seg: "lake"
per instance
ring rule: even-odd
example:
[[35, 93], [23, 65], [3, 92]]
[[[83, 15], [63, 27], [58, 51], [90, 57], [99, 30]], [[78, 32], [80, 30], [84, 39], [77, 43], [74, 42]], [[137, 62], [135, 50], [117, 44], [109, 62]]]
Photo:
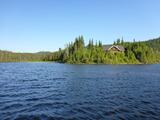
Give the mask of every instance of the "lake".
[[32, 63], [0, 63], [0, 120], [107, 120], [156, 120], [160, 120], [160, 65], [74, 65], [42, 62]]

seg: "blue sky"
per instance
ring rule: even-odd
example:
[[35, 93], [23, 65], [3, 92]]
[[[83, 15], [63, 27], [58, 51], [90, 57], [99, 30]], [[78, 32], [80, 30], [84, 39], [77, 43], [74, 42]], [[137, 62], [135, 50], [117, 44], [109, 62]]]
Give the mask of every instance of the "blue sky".
[[0, 49], [13, 51], [20, 52], [26, 52], [49, 51], [53, 51], [58, 50], [59, 47], [63, 48], [68, 42], [73, 41], [76, 36], [84, 35], [86, 44], [91, 37], [95, 40], [101, 40], [104, 44], [108, 44], [113, 43], [114, 40], [123, 36], [124, 40], [131, 41], [135, 38], [137, 40], [144, 40], [160, 36], [160, 0], [0, 0]]

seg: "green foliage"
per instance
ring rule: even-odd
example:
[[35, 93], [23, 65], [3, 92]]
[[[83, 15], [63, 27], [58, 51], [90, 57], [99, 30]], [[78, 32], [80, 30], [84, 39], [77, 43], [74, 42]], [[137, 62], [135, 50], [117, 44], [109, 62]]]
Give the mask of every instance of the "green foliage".
[[75, 41], [70, 43], [63, 49], [60, 48], [59, 51], [53, 52], [54, 53], [49, 52], [29, 53], [15, 53], [7, 51], [0, 51], [0, 62], [10, 62], [31, 61], [54, 61], [63, 63], [78, 64], [145, 64], [156, 63], [160, 63], [160, 38], [142, 42], [136, 42], [134, 39], [134, 42], [124, 42], [124, 41], [122, 36], [122, 39], [118, 39], [112, 44], [117, 45], [121, 45], [125, 48], [125, 52], [112, 52], [114, 51], [107, 52], [103, 49], [103, 45], [101, 41], [96, 42], [94, 43], [93, 39], [89, 40], [89, 44], [85, 45], [83, 36], [80, 36], [76, 38], [75, 37]]
[[46, 54], [45, 52], [45, 54], [37, 53], [38, 54], [32, 53], [15, 53], [7, 51], [2, 51], [1, 49], [0, 54], [0, 62], [17, 62], [24, 61], [22, 62], [29, 61], [41, 61], [45, 58]]
[[107, 52], [103, 50], [103, 46], [101, 41], [97, 42], [94, 44], [93, 39], [88, 41], [90, 42], [85, 47], [83, 36], [80, 36], [75, 39], [74, 43], [68, 44], [66, 48], [62, 51], [60, 52], [59, 50], [59, 54], [61, 54], [61, 58], [60, 56], [57, 60], [63, 62], [63, 63], [78, 64], [137, 64], [144, 63], [142, 64], [155, 63], [159, 63], [160, 61], [160, 53], [158, 49], [156, 49], [156, 51], [151, 47], [150, 47], [148, 43], [144, 42], [135, 42], [135, 39], [133, 43], [125, 42], [124, 41], [122, 37], [121, 41], [119, 38], [115, 43], [114, 41], [114, 45], [122, 45], [126, 48], [125, 52], [111, 52], [113, 51]]

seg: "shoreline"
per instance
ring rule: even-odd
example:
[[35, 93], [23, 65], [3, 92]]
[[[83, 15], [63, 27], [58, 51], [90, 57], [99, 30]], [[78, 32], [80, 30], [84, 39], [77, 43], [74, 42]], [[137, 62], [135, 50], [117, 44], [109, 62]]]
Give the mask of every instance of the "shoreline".
[[0, 62], [1, 63], [55, 63], [59, 64], [74, 65], [149, 65], [160, 64], [160, 63], [118, 63], [114, 64], [116, 63], [111, 64], [105, 63], [65, 63], [53, 61], [14, 61], [10, 62], [11, 61], [7, 62]]

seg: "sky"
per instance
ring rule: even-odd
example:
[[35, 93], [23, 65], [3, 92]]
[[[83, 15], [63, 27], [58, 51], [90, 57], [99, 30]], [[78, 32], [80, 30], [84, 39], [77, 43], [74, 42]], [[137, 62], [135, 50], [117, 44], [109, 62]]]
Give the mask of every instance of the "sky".
[[55, 51], [60, 48], [64, 48], [66, 44], [74, 40], [78, 35], [83, 35], [85, 39], [85, 43], [88, 43], [88, 40], [93, 38], [95, 41], [101, 40], [103, 44], [110, 44], [118, 38], [122, 38], [126, 41], [133, 41], [133, 39], [138, 41], [151, 39], [152, 38], [156, 38], [160, 36], [160, 0], [0, 0], [0, 50], [8, 50], [16, 52], [27, 52], [50, 51]]

